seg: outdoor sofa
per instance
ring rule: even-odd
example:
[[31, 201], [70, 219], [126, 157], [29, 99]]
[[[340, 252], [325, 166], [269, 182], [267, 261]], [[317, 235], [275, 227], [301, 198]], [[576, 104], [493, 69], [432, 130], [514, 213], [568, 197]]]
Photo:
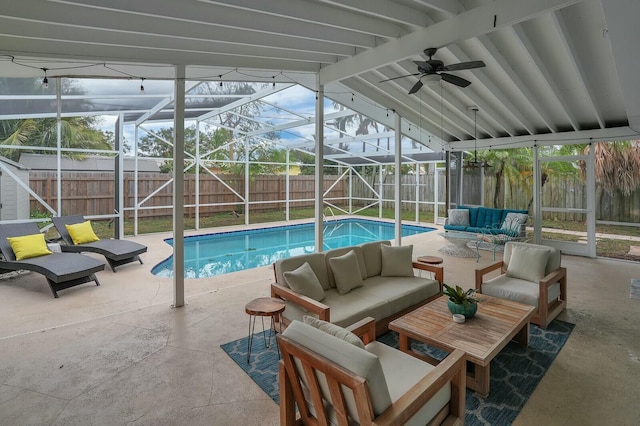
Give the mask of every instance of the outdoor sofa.
[[455, 209], [450, 209], [449, 214], [444, 226], [445, 231], [454, 231], [474, 233], [479, 234], [500, 235], [500, 234], [515, 238], [526, 236], [526, 223], [528, 219], [528, 210], [504, 209], [498, 209], [479, 206], [470, 206], [460, 205]]
[[[147, 251], [147, 247], [141, 244], [132, 241], [117, 239], [97, 239], [94, 233], [89, 242], [77, 243], [70, 234], [68, 226], [81, 225], [86, 225], [87, 221], [82, 215], [72, 215], [70, 216], [53, 217], [52, 221], [57, 231], [65, 244], [61, 245], [61, 250], [64, 252], [79, 253], [84, 252], [91, 252], [100, 254], [104, 256], [109, 264], [113, 272], [116, 272], [116, 267], [132, 262], [137, 261], [143, 263], [139, 255]], [[89, 222], [88, 227], [91, 230]]]
[[[376, 336], [387, 332], [389, 322], [440, 296], [442, 289], [443, 267], [412, 261], [412, 246], [392, 247], [389, 241], [376, 241], [354, 246], [335, 249], [324, 252], [305, 254], [279, 260], [274, 263], [275, 282], [271, 286], [271, 296], [285, 301], [286, 307], [283, 313], [283, 323], [286, 327], [293, 320], [302, 321], [305, 314], [344, 327], [370, 316], [376, 320]], [[435, 274], [434, 279], [414, 275], [414, 269], [429, 271]]]
[[[73, 253], [50, 252], [36, 222], [18, 222], [0, 225], [0, 248], [3, 258], [0, 262], [0, 273], [23, 270], [35, 272], [42, 275], [46, 278], [54, 297], [58, 298], [57, 291], [92, 281], [100, 285], [95, 273], [104, 269], [103, 263], [91, 257]], [[22, 246], [18, 257], [12, 246], [12, 242], [15, 247]], [[32, 255], [37, 255], [33, 257], [18, 258]]]

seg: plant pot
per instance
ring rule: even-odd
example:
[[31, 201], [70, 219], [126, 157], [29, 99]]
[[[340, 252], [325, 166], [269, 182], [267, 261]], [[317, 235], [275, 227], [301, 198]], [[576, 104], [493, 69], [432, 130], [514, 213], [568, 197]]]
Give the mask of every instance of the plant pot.
[[448, 308], [452, 314], [460, 314], [464, 315], [466, 319], [472, 318], [476, 314], [477, 310], [477, 303], [471, 303], [466, 305], [462, 304], [457, 304], [448, 299], [447, 304]]

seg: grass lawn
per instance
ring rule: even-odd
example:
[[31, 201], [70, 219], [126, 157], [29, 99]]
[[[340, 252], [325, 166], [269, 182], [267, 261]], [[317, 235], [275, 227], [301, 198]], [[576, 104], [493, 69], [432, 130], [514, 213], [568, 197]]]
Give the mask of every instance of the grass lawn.
[[[640, 261], [640, 257], [627, 255], [631, 245], [640, 245], [640, 242], [603, 238], [598, 238], [596, 244], [597, 256], [620, 258]], [[214, 214], [200, 218], [200, 228], [202, 229], [244, 224], [245, 219], [243, 215], [237, 216], [229, 212]], [[147, 219], [139, 219], [138, 228], [138, 233], [142, 234], [162, 232], [169, 232], [172, 228], [172, 218]], [[278, 211], [250, 212], [250, 224], [280, 221], [285, 221], [285, 213], [283, 209]], [[597, 232], [625, 236], [635, 236], [640, 237], [640, 227], [605, 225], [597, 225]], [[543, 221], [543, 228], [548, 228], [575, 231], [585, 231], [585, 223], [556, 221]], [[97, 235], [102, 238], [108, 238], [114, 235], [113, 223], [108, 220], [92, 220], [92, 224]], [[290, 209], [290, 219], [314, 219], [315, 211], [312, 207], [303, 209]], [[543, 232], [543, 238], [570, 241], [577, 241], [581, 238], [577, 235], [558, 233], [549, 233]], [[428, 211], [419, 213], [419, 222], [428, 224], [433, 223], [433, 212]], [[368, 217], [378, 218], [379, 211], [378, 207], [361, 210], [358, 215]], [[402, 219], [411, 222], [415, 221], [415, 210], [402, 211]], [[133, 235], [134, 231], [133, 220], [125, 220], [125, 235]], [[382, 218], [393, 219], [395, 214], [394, 209], [382, 209]], [[185, 229], [195, 229], [195, 218], [185, 218]], [[47, 238], [53, 238], [57, 236], [55, 231], [51, 230], [47, 234]], [[334, 209], [336, 216], [341, 213]]]

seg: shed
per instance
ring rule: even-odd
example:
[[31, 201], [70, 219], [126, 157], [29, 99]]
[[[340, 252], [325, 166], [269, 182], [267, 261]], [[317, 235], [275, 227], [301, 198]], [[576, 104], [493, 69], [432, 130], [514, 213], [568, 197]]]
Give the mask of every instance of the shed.
[[0, 156], [0, 221], [13, 220], [20, 220], [29, 219], [30, 215], [29, 206], [29, 194], [26, 188], [29, 188], [29, 169], [22, 165]]

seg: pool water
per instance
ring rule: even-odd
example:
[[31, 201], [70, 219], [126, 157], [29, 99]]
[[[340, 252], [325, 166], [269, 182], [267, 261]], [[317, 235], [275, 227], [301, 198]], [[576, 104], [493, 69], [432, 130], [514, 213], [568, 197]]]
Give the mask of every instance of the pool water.
[[[248, 230], [227, 232], [184, 237], [185, 266], [185, 278], [203, 278], [268, 265], [280, 259], [315, 251], [315, 242], [314, 223], [309, 223]], [[372, 220], [360, 219], [342, 219], [325, 223], [323, 233], [323, 251], [336, 248], [361, 244], [367, 242], [381, 240], [391, 240], [395, 238], [394, 224]], [[152, 268], [152, 273], [158, 276], [173, 277], [173, 258], [171, 257]], [[402, 236], [408, 236], [435, 230], [428, 227], [402, 224]], [[170, 246], [174, 239], [165, 239]]]

